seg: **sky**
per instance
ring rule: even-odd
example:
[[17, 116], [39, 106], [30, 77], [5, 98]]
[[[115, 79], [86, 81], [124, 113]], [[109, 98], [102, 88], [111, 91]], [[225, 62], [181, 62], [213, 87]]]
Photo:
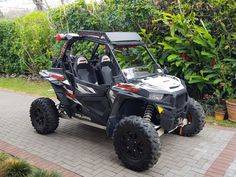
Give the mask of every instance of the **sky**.
[[[32, 11], [36, 9], [36, 7], [32, 0], [0, 0], [0, 10], [3, 14], [5, 17], [12, 18], [19, 16], [21, 16], [30, 11]], [[50, 7], [55, 7], [61, 5], [61, 0], [47, 0], [47, 4], [48, 3]], [[103, 0], [84, 0], [88, 3], [94, 1], [100, 2]], [[75, 2], [75, 0], [64, 0], [65, 3], [71, 3]], [[45, 6], [46, 8], [46, 5]]]
[[[2, 12], [5, 17], [9, 18], [13, 18], [19, 16], [21, 16], [28, 12], [35, 10], [36, 8], [35, 3], [34, 5], [33, 0], [0, 0], [0, 11]], [[50, 7], [55, 7], [59, 5], [61, 5], [61, 0], [47, 0], [47, 4], [48, 3]], [[71, 3], [75, 1], [76, 0], [64, 0], [65, 3]]]
[[[0, 0], [0, 7], [3, 8], [11, 8], [28, 9], [34, 9], [35, 7], [34, 3], [33, 5], [33, 0]], [[47, 3], [52, 7], [53, 7], [57, 6], [61, 4], [61, 1], [59, 0], [47, 0]], [[75, 0], [65, 0], [65, 3], [70, 3], [74, 1]]]

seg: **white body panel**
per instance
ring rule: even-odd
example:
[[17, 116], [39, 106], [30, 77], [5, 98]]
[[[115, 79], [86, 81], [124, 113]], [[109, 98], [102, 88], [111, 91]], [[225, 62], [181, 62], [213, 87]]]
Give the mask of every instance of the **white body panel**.
[[166, 75], [160, 75], [156, 77], [147, 77], [146, 79], [142, 79], [141, 81], [142, 82], [137, 85], [141, 87], [141, 88], [149, 90], [154, 92], [158, 90], [158, 92], [167, 92], [172, 93], [184, 89], [184, 87], [181, 82], [177, 77]]

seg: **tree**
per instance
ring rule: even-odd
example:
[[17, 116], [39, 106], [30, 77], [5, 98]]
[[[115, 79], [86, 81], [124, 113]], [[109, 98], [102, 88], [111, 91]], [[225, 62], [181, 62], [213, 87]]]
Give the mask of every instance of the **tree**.
[[4, 18], [4, 15], [2, 11], [0, 9], [0, 18]]
[[33, 2], [36, 6], [38, 11], [42, 11], [43, 9], [43, 0], [33, 0]]

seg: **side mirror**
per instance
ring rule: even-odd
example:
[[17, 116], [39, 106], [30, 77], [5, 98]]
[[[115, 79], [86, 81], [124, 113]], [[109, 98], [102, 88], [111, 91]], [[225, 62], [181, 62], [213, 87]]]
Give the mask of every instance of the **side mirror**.
[[165, 65], [163, 69], [163, 73], [165, 74], [169, 74], [169, 71], [167, 66]]

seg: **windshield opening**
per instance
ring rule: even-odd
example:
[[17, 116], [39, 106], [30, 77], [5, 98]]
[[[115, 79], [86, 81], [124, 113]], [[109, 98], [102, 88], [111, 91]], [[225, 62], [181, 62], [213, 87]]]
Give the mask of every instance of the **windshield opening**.
[[114, 46], [114, 53], [118, 62], [121, 67], [123, 73], [128, 80], [137, 79], [143, 78], [154, 75], [163, 71], [161, 69], [151, 57], [147, 50], [144, 46], [131, 46], [133, 45], [126, 46], [122, 46], [118, 45], [120, 46]]

